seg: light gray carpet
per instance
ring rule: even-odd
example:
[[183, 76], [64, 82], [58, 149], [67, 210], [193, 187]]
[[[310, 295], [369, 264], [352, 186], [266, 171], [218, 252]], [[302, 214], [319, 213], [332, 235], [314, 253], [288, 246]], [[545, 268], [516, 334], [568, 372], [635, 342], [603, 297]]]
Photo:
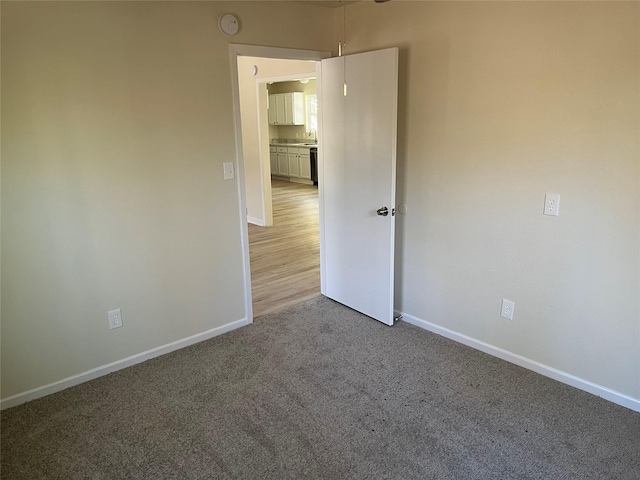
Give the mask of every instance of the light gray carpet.
[[259, 319], [256, 324], [1, 413], [1, 479], [305, 479], [640, 479], [640, 414], [403, 323], [389, 328], [322, 297]]

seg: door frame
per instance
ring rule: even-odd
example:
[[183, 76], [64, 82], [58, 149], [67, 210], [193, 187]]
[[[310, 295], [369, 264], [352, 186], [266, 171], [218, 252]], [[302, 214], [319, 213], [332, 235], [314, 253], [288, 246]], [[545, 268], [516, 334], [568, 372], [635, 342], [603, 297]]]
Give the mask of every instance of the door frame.
[[[264, 186], [267, 185], [267, 179], [270, 175], [270, 163], [267, 159], [269, 156], [268, 145], [264, 145], [262, 139], [264, 129], [269, 129], [268, 118], [266, 124], [263, 122], [263, 118], [259, 115], [257, 120], [258, 122], [258, 130], [261, 139], [260, 144], [259, 154], [261, 181], [262, 211], [262, 217], [265, 224], [259, 226], [273, 226], [272, 196], [271, 189]], [[256, 80], [256, 97], [259, 110], [262, 99], [261, 95], [263, 94], [262, 87], [266, 84], [285, 82], [289, 82], [304, 78], [316, 78], [316, 73], [295, 74], [272, 77], [264, 77]], [[269, 173], [267, 173], [266, 165], [269, 165]]]
[[[236, 162], [237, 168], [236, 183], [238, 191], [240, 224], [241, 232], [241, 243], [244, 283], [245, 312], [247, 323], [253, 323], [252, 295], [247, 214], [245, 179], [244, 156], [242, 144], [242, 130], [240, 112], [238, 69], [237, 56], [245, 56], [295, 60], [312, 60], [317, 61], [331, 57], [331, 53], [325, 51], [303, 50], [264, 46], [235, 44], [230, 44], [229, 49], [231, 81], [233, 104], [236, 151]], [[317, 75], [317, 83], [321, 84], [321, 79]], [[322, 223], [319, 229], [322, 233]], [[321, 266], [322, 264], [322, 251], [321, 253]], [[318, 75], [320, 70], [318, 66]]]

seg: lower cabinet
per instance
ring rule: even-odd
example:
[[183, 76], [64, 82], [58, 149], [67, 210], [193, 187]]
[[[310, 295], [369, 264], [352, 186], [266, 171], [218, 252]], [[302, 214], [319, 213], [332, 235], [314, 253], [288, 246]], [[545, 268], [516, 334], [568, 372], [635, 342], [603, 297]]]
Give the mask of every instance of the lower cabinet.
[[270, 149], [270, 164], [271, 172], [272, 174], [276, 174], [278, 170], [277, 163], [277, 151], [275, 146], [271, 146]]
[[281, 176], [289, 176], [289, 166], [288, 155], [283, 153], [277, 153], [277, 174]]
[[[311, 162], [310, 155], [306, 155], [300, 154], [299, 158], [300, 170], [300, 178], [311, 180]], [[306, 149], [308, 153], [308, 149]]]
[[270, 155], [271, 171], [273, 175], [288, 177], [293, 180], [300, 180], [311, 181], [311, 168], [309, 148], [299, 147], [279, 147], [270, 146]]
[[300, 176], [300, 164], [299, 155], [296, 153], [288, 153], [289, 175], [290, 177], [299, 178]]

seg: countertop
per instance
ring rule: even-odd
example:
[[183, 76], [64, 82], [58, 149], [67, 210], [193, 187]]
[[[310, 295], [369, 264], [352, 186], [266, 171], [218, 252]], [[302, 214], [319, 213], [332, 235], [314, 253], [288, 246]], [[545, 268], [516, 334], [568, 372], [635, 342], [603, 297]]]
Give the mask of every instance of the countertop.
[[274, 146], [295, 147], [308, 147], [310, 148], [317, 147], [317, 143], [288, 143], [274, 142], [269, 144], [270, 146]]

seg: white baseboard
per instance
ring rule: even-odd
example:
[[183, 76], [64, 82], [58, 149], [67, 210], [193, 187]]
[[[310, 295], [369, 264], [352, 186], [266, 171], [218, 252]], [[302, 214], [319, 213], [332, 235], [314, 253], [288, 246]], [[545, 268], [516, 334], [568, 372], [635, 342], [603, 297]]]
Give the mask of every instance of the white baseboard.
[[640, 400], [586, 380], [556, 369], [519, 355], [434, 324], [405, 313], [396, 311], [395, 315], [402, 315], [402, 320], [408, 323], [458, 342], [483, 352], [502, 359], [563, 383], [595, 395], [617, 404], [635, 411], [640, 412]]
[[145, 361], [215, 337], [249, 324], [248, 320], [244, 318], [180, 340], [110, 363], [50, 384], [5, 398], [0, 401], [0, 409], [5, 409], [52, 394], [125, 368], [141, 363]]
[[308, 185], [312, 185], [314, 184], [312, 180], [305, 179], [299, 178], [291, 178], [288, 180], [292, 183], [296, 183]]
[[290, 181], [290, 177], [286, 176], [280, 176], [276, 174], [271, 174], [272, 181], [273, 180]]
[[247, 216], [247, 222], [258, 226], [265, 226], [266, 224], [264, 220], [253, 217]]

